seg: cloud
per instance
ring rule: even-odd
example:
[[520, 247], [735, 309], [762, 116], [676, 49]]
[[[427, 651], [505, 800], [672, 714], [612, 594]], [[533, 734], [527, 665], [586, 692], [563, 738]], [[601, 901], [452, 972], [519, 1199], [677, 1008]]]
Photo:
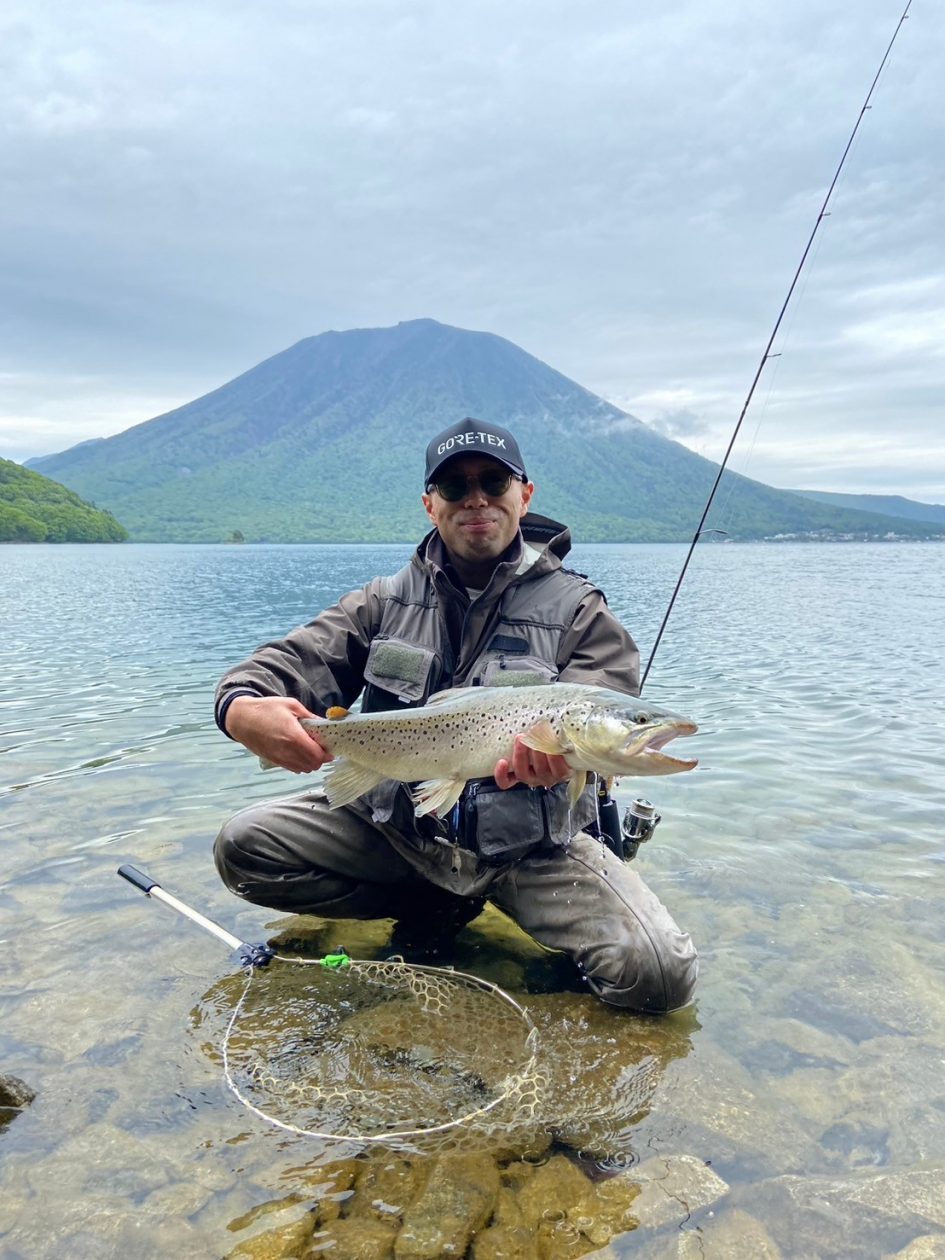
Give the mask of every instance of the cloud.
[[139, 393], [125, 392], [121, 382], [105, 378], [63, 375], [54, 377], [37, 374], [0, 373], [0, 396], [4, 404], [0, 412], [0, 457], [19, 461], [59, 451], [78, 442], [118, 433], [153, 416], [170, 410], [207, 390], [197, 387], [179, 396], [163, 395], [157, 386]]
[[[80, 441], [139, 401], [144, 418], [225, 380], [302, 337], [331, 328], [378, 326], [421, 315], [500, 333], [633, 414], [719, 458], [869, 82], [895, 25], [885, 0], [804, 0], [759, 12], [749, 0], [671, 0], [660, 7], [573, 6], [558, 0], [452, 6], [428, 0], [281, 0], [264, 7], [237, 0], [105, 0], [72, 8], [52, 0], [8, 0], [0, 34], [0, 102], [5, 150], [0, 182], [0, 265], [5, 283], [0, 368], [39, 381], [33, 393], [0, 388], [0, 412], [17, 418], [16, 451], [44, 445], [56, 431]], [[943, 459], [929, 461], [945, 296], [928, 278], [945, 275], [940, 151], [945, 28], [930, 6], [913, 10], [884, 73], [823, 226], [749, 419], [784, 426], [780, 451], [826, 430], [833, 434], [833, 469], [895, 416], [903, 450], [926, 460], [909, 468], [945, 486]], [[67, 381], [80, 374], [108, 383], [94, 406], [70, 405]]]
[[675, 440], [691, 439], [704, 434], [710, 429], [706, 420], [693, 411], [682, 409], [666, 411], [659, 414], [650, 422], [652, 427], [662, 435]]

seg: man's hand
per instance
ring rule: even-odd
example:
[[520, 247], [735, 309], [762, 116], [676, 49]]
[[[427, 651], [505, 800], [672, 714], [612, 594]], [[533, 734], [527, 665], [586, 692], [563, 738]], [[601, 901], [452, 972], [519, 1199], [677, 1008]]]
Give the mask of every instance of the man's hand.
[[260, 697], [238, 696], [230, 704], [226, 712], [225, 724], [229, 735], [264, 760], [296, 773], [308, 773], [319, 769], [333, 757], [300, 723], [298, 719], [313, 716], [298, 700], [285, 697]]
[[522, 740], [521, 736], [515, 737], [512, 759], [500, 759], [495, 766], [495, 779], [500, 789], [508, 789], [522, 782], [530, 787], [550, 787], [569, 779], [573, 773], [565, 758], [559, 755], [549, 755], [529, 748]]

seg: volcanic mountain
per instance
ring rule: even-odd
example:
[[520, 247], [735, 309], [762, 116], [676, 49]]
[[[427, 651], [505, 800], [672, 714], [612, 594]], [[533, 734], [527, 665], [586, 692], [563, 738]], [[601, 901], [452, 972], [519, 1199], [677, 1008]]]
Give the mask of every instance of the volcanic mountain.
[[[413, 541], [427, 526], [420, 502], [424, 447], [434, 432], [466, 416], [491, 420], [514, 430], [538, 488], [536, 510], [568, 523], [580, 541], [677, 541], [691, 538], [718, 466], [673, 442], [499, 336], [418, 319], [387, 328], [326, 332], [300, 341], [203, 397], [109, 438], [94, 440], [28, 464], [116, 515], [135, 541], [221, 541], [240, 536], [248, 542]], [[723, 486], [724, 519], [716, 520], [733, 538], [852, 533], [863, 536], [928, 533], [924, 526], [805, 499], [728, 473]]]

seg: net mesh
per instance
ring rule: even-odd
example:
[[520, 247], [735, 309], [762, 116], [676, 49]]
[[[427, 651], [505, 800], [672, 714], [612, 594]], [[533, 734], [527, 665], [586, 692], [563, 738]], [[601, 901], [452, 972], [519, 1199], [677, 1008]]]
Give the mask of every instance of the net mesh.
[[538, 1034], [527, 1012], [498, 986], [461, 972], [406, 963], [400, 960], [354, 961], [338, 969], [326, 969], [319, 960], [278, 958], [271, 967], [246, 973], [243, 991], [231, 1015], [222, 1042], [223, 1067], [229, 1089], [254, 1113], [282, 1129], [315, 1137], [392, 1145], [421, 1141], [425, 1149], [460, 1132], [496, 1133], [535, 1119], [544, 1087], [537, 1062]]

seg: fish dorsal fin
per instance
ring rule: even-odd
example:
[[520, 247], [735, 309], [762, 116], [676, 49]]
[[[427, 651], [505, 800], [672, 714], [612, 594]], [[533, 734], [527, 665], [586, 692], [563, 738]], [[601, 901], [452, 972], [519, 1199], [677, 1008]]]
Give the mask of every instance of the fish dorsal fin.
[[443, 703], [474, 693], [481, 695], [483, 694], [483, 687], [460, 687], [442, 690], [430, 696], [425, 703], [425, 707]]

